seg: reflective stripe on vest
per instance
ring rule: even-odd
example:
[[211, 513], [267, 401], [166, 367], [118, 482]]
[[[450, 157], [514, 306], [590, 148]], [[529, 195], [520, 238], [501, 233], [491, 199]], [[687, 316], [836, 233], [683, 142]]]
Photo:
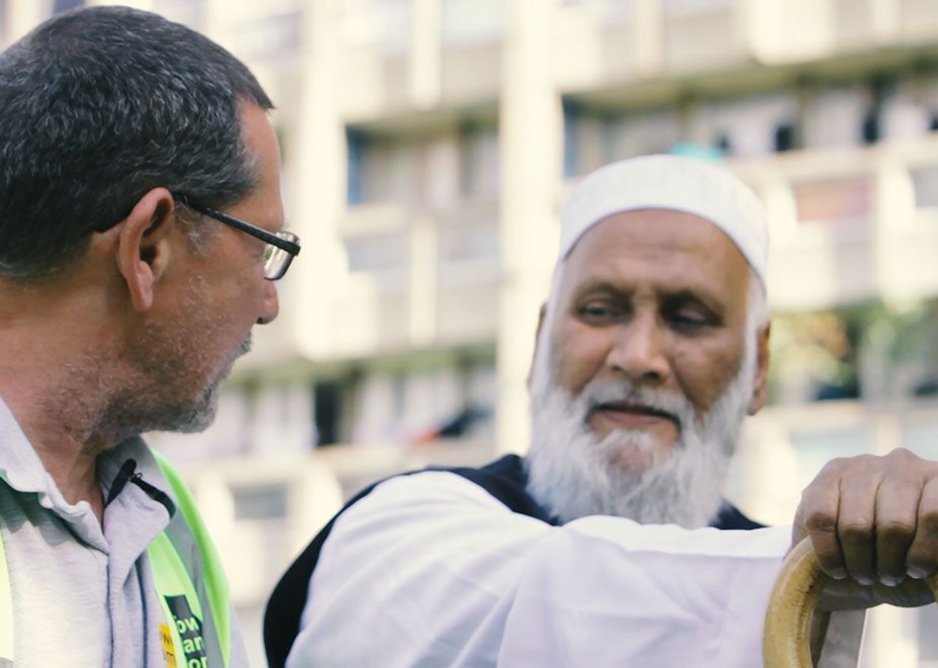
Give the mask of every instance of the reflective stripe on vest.
[[[200, 615], [202, 631], [210, 666], [228, 666], [230, 662], [230, 645], [231, 631], [228, 587], [219, 556], [197, 509], [194, 498], [178, 474], [160, 453], [151, 451], [172, 490], [177, 511], [162, 535], [173, 548], [173, 553], [182, 563], [188, 576], [189, 584], [195, 592], [199, 607], [205, 614]], [[157, 563], [152, 556], [156, 542], [148, 550], [156, 581], [157, 579]], [[191, 667], [177, 660], [177, 666]], [[163, 600], [162, 589], [156, 584]]]
[[[151, 451], [172, 489], [177, 510], [166, 529], [156, 537], [147, 549], [148, 559], [165, 620], [159, 628], [167, 668], [212, 668], [228, 666], [230, 661], [230, 623], [227, 585], [216, 550], [196, 509], [194, 500], [178, 475], [159, 452]], [[9, 575], [3, 541], [0, 535], [0, 668], [14, 665], [14, 619]]]

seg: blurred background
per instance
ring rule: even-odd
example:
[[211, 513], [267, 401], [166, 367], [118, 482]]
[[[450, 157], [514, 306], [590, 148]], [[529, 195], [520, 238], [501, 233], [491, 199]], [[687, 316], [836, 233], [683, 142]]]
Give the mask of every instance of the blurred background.
[[[273, 325], [256, 329], [255, 351], [240, 361], [225, 389], [216, 425], [200, 435], [153, 434], [148, 440], [177, 461], [192, 486], [226, 563], [252, 657], [263, 665], [259, 623], [266, 596], [281, 572], [343, 500], [364, 483], [392, 472], [432, 464], [480, 464], [506, 451], [524, 451], [528, 438], [525, 382], [539, 306], [547, 292], [558, 236], [557, 207], [576, 178], [611, 160], [648, 153], [676, 152], [721, 160], [755, 188], [769, 206], [772, 243], [768, 291], [774, 314], [771, 404], [747, 424], [728, 495], [756, 520], [788, 523], [803, 487], [830, 457], [904, 447], [938, 459], [938, 4], [933, 0], [213, 0], [138, 0], [120, 3], [152, 10], [206, 33], [249, 64], [278, 106], [273, 118], [282, 144], [289, 226], [303, 237], [303, 254], [280, 286], [281, 315]], [[862, 666], [938, 667], [938, 609], [877, 611], [868, 625]], [[7, 45], [54, 12], [102, 2], [74, 0], [0, 0], [0, 46]]]

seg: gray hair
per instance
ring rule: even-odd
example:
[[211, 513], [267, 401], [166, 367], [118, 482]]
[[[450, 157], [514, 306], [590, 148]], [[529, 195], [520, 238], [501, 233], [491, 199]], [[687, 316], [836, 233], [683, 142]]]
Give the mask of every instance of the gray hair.
[[240, 200], [256, 186], [257, 172], [241, 135], [239, 104], [247, 101], [268, 110], [274, 106], [248, 68], [227, 51], [196, 31], [148, 12], [122, 7], [101, 6], [55, 16], [0, 54], [0, 279], [36, 280], [68, 270], [86, 251], [92, 232], [108, 230], [128, 215], [142, 195], [159, 185], [215, 208], [222, 208]]

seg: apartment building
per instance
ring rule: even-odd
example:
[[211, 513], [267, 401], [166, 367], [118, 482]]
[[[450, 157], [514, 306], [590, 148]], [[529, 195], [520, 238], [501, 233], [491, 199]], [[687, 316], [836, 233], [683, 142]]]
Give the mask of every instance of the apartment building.
[[[567, 189], [580, 175], [617, 158], [655, 152], [680, 152], [722, 160], [758, 191], [768, 205], [773, 246], [768, 277], [775, 356], [770, 407], [748, 424], [730, 496], [762, 522], [786, 522], [802, 488], [826, 459], [843, 454], [886, 451], [899, 445], [938, 458], [938, 148], [938, 11], [930, 0], [272, 0], [260, 4], [212, 0], [135, 0], [128, 3], [159, 12], [211, 35], [249, 63], [278, 105], [274, 118], [284, 149], [284, 193], [291, 226], [304, 238], [303, 256], [281, 285], [281, 318], [256, 332], [255, 352], [240, 362], [225, 392], [217, 424], [200, 436], [153, 435], [152, 441], [184, 464], [235, 577], [233, 588], [249, 627], [256, 625], [264, 597], [280, 570], [340, 500], [360, 484], [389, 472], [433, 462], [482, 462], [500, 452], [524, 450], [528, 439], [525, 385], [538, 309], [547, 289], [557, 241], [557, 210]], [[937, 613], [927, 610], [878, 613], [868, 627], [865, 666], [938, 666]], [[80, 0], [0, 0], [0, 43], [5, 44], [51, 13], [83, 4]]]

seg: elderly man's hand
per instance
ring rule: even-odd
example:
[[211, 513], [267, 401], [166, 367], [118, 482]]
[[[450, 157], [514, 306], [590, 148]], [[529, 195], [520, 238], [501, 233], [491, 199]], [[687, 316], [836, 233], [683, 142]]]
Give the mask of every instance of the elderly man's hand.
[[803, 492], [793, 526], [793, 545], [809, 535], [823, 570], [838, 581], [827, 588], [819, 604], [820, 609], [829, 610], [868, 607], [882, 603], [907, 607], [926, 604], [934, 599], [923, 579], [938, 569], [938, 463], [922, 459], [902, 448], [882, 457], [867, 455], [831, 460]]

